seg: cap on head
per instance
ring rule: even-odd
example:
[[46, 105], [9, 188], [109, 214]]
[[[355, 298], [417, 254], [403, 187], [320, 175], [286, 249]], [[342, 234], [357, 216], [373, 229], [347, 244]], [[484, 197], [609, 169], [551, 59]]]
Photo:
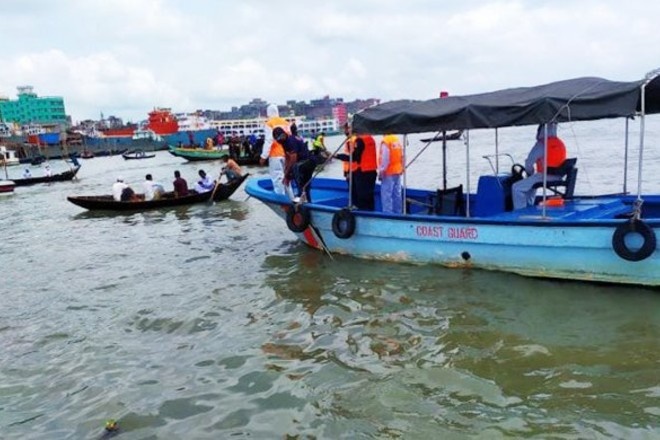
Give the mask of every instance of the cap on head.
[[276, 141], [281, 143], [287, 139], [287, 133], [281, 127], [278, 127], [274, 128], [272, 133], [273, 139], [277, 140]]

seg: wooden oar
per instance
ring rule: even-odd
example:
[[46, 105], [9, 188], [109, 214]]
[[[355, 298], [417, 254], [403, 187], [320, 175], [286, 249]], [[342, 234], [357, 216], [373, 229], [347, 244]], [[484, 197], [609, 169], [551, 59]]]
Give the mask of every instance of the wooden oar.
[[222, 172], [221, 172], [218, 177], [218, 178], [216, 182], [210, 198], [210, 203], [214, 203], [214, 196], [217, 190], [220, 185], [220, 179], [222, 175]]

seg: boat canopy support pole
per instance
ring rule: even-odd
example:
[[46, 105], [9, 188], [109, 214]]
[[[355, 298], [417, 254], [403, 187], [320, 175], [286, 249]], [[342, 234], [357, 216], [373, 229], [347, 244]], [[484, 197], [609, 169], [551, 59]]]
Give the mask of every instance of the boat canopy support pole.
[[466, 143], [465, 141], [466, 147], [466, 196], [465, 194], [466, 200], [466, 217], [470, 218], [470, 144], [469, 140], [470, 136], [470, 131], [466, 129]]
[[547, 170], [548, 166], [547, 162], [548, 154], [548, 122], [544, 126], [544, 145], [543, 168], [543, 178], [542, 201], [542, 217], [546, 217], [547, 193]]
[[623, 194], [627, 194], [627, 178], [628, 180], [627, 173], [628, 166], [629, 146], [629, 121], [632, 117], [626, 117], [625, 122], [625, 137], [624, 142], [625, 146], [624, 151], [624, 162], [623, 185]]
[[498, 133], [498, 129], [496, 126], [495, 131], [495, 175], [497, 176], [499, 173], [499, 146]]
[[637, 219], [641, 219], [641, 209], [643, 202], [641, 195], [642, 187], [642, 171], [645, 133], [646, 97], [646, 88], [648, 84], [660, 75], [660, 69], [649, 72], [646, 76], [646, 80], [641, 87], [640, 121], [640, 138], [639, 149], [637, 185], [637, 196], [633, 210], [633, 218]]
[[[406, 215], [408, 210], [406, 206], [407, 194], [407, 173], [405, 168], [403, 171], [402, 194], [402, 203], [403, 215]], [[406, 154], [408, 143], [408, 138], [407, 134], [404, 134], [403, 141], [403, 163], [406, 164]]]
[[446, 131], [443, 131], [442, 134], [443, 137], [442, 142], [442, 150], [443, 172], [443, 190], [447, 190], [447, 163], [446, 165], [447, 153], [446, 155], [447, 148]]

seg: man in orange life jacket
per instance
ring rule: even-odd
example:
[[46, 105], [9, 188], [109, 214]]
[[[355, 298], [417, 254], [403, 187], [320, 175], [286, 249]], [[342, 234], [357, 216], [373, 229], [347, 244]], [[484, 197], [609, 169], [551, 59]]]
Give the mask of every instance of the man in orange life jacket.
[[401, 176], [404, 168], [403, 159], [403, 149], [398, 137], [395, 135], [385, 135], [381, 141], [378, 170], [378, 176], [381, 181], [381, 199], [382, 211], [385, 213], [402, 213], [402, 197]]
[[268, 160], [269, 173], [273, 184], [273, 189], [276, 194], [287, 195], [293, 199], [293, 194], [289, 185], [285, 185], [284, 180], [284, 176], [285, 154], [283, 146], [272, 137], [273, 130], [279, 127], [288, 135], [290, 135], [290, 124], [283, 118], [279, 116], [279, 112], [277, 106], [273, 104], [269, 104], [267, 108], [267, 118], [264, 129], [265, 136], [263, 148], [260, 157], [260, 162], [263, 166]]
[[348, 171], [350, 180], [352, 178], [351, 193], [352, 204], [361, 210], [374, 210], [375, 205], [374, 196], [375, 185], [377, 176], [377, 166], [376, 145], [372, 136], [367, 134], [353, 136], [350, 126], [346, 123], [345, 128], [345, 133], [352, 145], [351, 153], [336, 154], [335, 157], [352, 165]]
[[[543, 181], [543, 177], [545, 149], [546, 125], [547, 127], [547, 182], [562, 180], [562, 177], [553, 173], [566, 159], [566, 149], [564, 144], [557, 136], [557, 123], [539, 124], [536, 136], [536, 142], [530, 151], [525, 162], [525, 169], [529, 177], [516, 182], [512, 186], [513, 209], [520, 209], [533, 204], [536, 191], [533, 187], [536, 183]], [[536, 174], [534, 170], [536, 164]]]

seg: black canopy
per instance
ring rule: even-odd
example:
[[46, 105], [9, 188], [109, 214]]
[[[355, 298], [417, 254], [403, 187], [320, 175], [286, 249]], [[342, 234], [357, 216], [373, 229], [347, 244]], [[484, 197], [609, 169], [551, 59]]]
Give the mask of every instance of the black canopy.
[[[586, 77], [556, 82], [540, 86], [515, 88], [480, 94], [440, 98], [423, 101], [402, 100], [389, 102], [366, 109], [356, 114], [352, 125], [354, 132], [377, 134], [393, 133], [400, 134], [466, 129], [530, 125], [553, 121], [590, 120], [631, 116], [640, 111], [641, 89], [646, 80], [630, 82], [617, 82], [595, 77]], [[653, 78], [646, 87], [646, 114], [660, 112], [660, 78]]]

